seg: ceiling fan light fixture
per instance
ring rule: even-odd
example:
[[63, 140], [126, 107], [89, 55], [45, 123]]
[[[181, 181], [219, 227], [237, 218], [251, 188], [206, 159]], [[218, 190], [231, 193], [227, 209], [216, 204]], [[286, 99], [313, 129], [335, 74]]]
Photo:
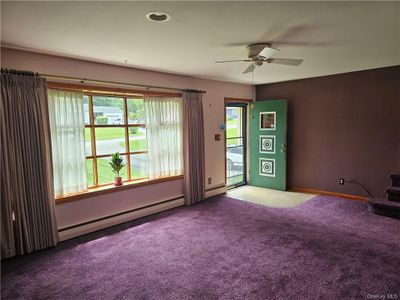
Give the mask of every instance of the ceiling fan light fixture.
[[147, 19], [153, 22], [166, 22], [170, 20], [171, 18], [171, 17], [168, 13], [162, 12], [149, 12], [146, 16]]

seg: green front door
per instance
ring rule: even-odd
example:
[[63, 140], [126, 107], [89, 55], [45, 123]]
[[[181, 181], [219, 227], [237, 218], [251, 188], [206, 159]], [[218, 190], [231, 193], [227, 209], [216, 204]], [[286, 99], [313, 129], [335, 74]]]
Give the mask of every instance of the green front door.
[[286, 138], [287, 116], [287, 100], [269, 100], [267, 101], [257, 101], [250, 106], [250, 185], [280, 190], [286, 190]]

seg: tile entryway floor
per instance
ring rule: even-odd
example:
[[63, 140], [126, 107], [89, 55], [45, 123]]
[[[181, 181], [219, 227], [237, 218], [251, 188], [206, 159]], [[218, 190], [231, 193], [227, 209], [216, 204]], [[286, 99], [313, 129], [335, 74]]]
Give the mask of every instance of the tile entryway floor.
[[241, 187], [235, 188], [227, 191], [227, 196], [233, 198], [245, 201], [247, 201], [267, 206], [269, 207], [282, 208], [294, 207], [302, 204], [309, 200], [317, 195], [314, 194], [281, 191], [270, 189], [246, 185]]

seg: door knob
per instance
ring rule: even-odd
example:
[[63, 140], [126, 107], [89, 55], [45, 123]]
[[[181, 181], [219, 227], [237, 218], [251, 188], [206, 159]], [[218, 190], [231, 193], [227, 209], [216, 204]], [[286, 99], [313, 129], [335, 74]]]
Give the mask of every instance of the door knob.
[[282, 143], [280, 151], [283, 153], [285, 153], [287, 149], [286, 150], [286, 146], [287, 145], [283, 144]]

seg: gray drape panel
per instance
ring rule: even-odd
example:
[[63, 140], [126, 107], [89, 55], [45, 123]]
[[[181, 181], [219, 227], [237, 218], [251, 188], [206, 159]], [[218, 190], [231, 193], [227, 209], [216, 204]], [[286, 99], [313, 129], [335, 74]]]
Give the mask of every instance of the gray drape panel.
[[54, 191], [52, 173], [52, 162], [46, 81], [30, 72], [22, 72], [1, 70], [0, 128], [1, 186], [1, 256], [5, 258], [28, 253], [40, 249], [55, 245], [58, 240], [54, 211]]
[[183, 95], [183, 140], [184, 162], [184, 189], [185, 205], [192, 205], [203, 200], [205, 196], [205, 182], [204, 184], [205, 171], [204, 132], [203, 110], [202, 103], [202, 93], [184, 92]]

